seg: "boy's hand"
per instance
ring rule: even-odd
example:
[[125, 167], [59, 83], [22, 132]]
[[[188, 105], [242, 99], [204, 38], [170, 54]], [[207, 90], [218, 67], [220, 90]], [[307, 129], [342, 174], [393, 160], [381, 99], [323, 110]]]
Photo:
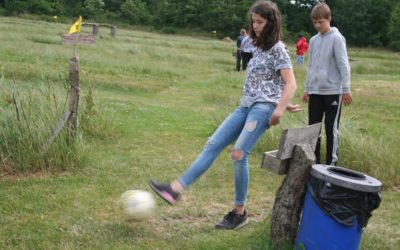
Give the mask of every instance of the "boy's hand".
[[308, 93], [304, 93], [301, 99], [306, 103], [310, 102], [309, 101], [309, 94]]
[[350, 105], [352, 102], [352, 97], [351, 93], [345, 93], [347, 94], [342, 94], [342, 103], [346, 106]]
[[288, 104], [286, 109], [290, 112], [294, 113], [299, 112], [303, 110], [299, 104], [294, 104], [290, 103]]

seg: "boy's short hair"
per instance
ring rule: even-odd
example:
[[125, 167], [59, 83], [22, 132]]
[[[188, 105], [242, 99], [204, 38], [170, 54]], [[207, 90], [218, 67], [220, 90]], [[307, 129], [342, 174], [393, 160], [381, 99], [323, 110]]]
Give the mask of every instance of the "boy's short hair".
[[311, 17], [313, 20], [316, 19], [328, 19], [331, 15], [331, 11], [329, 7], [326, 3], [324, 3], [318, 2], [313, 8], [311, 12]]

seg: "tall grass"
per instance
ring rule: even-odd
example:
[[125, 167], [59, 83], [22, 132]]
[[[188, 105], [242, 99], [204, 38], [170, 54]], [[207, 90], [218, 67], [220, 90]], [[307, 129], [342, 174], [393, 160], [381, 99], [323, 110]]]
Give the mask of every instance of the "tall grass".
[[65, 129], [56, 139], [47, 152], [42, 148], [45, 143], [57, 121], [63, 112], [66, 106], [65, 90], [63, 98], [59, 92], [52, 90], [55, 86], [46, 81], [40, 81], [38, 88], [33, 89], [16, 89], [17, 81], [10, 83], [2, 76], [0, 84], [2, 107], [0, 119], [0, 150], [1, 154], [0, 161], [0, 169], [3, 174], [11, 174], [43, 171], [50, 172], [58, 172], [82, 167], [82, 163], [80, 146], [80, 142], [74, 143], [68, 139], [68, 134]]
[[108, 118], [100, 113], [95, 106], [93, 87], [89, 84], [88, 91], [81, 102], [80, 112], [78, 114], [80, 123], [77, 137], [72, 139], [67, 123], [53, 141], [49, 140], [51, 134], [62, 115], [68, 107], [68, 97], [69, 85], [66, 81], [66, 75], [60, 74], [46, 79], [42, 79], [34, 89], [28, 86], [24, 88], [16, 86], [20, 83], [14, 79], [10, 82], [2, 76], [0, 80], [0, 98], [1, 102], [0, 131], [0, 169], [1, 175], [23, 174], [41, 172], [59, 173], [65, 171], [72, 171], [83, 167], [87, 158], [83, 145], [84, 141], [83, 134], [87, 142], [90, 138], [105, 139], [114, 137], [114, 130]]
[[87, 89], [87, 94], [83, 96], [81, 106], [79, 113], [79, 126], [80, 132], [85, 139], [84, 142], [90, 142], [91, 139], [102, 140], [114, 139], [118, 137], [118, 133], [115, 129], [112, 122], [113, 117], [109, 114], [103, 113], [105, 111], [98, 107], [97, 107], [96, 103], [94, 90], [93, 83], [89, 80]]

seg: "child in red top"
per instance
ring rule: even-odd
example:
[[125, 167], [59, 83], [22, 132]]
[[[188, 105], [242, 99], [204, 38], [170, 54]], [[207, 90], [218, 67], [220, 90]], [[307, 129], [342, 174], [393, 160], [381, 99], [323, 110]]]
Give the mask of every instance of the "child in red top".
[[298, 65], [302, 65], [304, 62], [304, 55], [308, 50], [308, 44], [306, 38], [303, 36], [299, 35], [299, 38], [296, 44], [297, 63]]

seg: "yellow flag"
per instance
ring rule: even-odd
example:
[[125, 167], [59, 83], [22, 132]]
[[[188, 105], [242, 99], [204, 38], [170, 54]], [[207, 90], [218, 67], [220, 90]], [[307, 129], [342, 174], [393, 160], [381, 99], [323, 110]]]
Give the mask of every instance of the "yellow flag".
[[70, 28], [69, 33], [70, 34], [75, 33], [79, 33], [81, 30], [82, 21], [82, 17], [80, 15], [78, 19]]

